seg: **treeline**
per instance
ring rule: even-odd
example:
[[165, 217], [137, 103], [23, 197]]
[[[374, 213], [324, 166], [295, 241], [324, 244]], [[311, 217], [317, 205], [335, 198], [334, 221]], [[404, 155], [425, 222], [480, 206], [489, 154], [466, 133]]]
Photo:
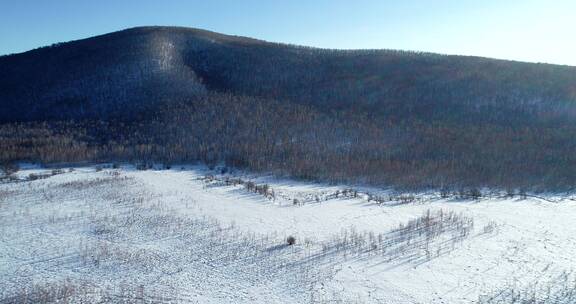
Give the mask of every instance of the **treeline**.
[[373, 121], [367, 113], [344, 111], [320, 112], [313, 107], [251, 97], [241, 97], [228, 94], [210, 94], [204, 98], [158, 109], [153, 118], [128, 123], [116, 121], [97, 121], [5, 124], [0, 127], [0, 161], [5, 163], [17, 161], [64, 162], [87, 161], [110, 161], [182, 163], [199, 161], [210, 164], [224, 162], [230, 166], [293, 176], [299, 178], [338, 182], [362, 183], [409, 188], [428, 188], [461, 189], [465, 187], [492, 187], [504, 189], [539, 190], [570, 190], [576, 183], [576, 156], [572, 152], [576, 147], [576, 142], [573, 138], [576, 126], [568, 125], [512, 127], [486, 123], [453, 124], [441, 121], [425, 122], [399, 122], [394, 119]]

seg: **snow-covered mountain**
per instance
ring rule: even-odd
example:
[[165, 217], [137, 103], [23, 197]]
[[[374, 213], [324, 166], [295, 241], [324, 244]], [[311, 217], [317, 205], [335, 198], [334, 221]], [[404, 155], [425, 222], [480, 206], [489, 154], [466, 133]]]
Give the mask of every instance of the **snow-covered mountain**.
[[450, 191], [489, 187], [519, 192], [523, 190], [566, 191], [576, 185], [576, 139], [576, 67], [516, 62], [474, 57], [456, 56], [389, 50], [332, 50], [282, 44], [188, 28], [168, 27], [139, 27], [81, 40], [63, 43], [0, 58], [0, 166], [21, 161], [50, 163], [92, 161], [169, 162], [226, 162], [229, 166], [258, 171], [271, 171], [303, 179], [416, 188], [446, 188]]

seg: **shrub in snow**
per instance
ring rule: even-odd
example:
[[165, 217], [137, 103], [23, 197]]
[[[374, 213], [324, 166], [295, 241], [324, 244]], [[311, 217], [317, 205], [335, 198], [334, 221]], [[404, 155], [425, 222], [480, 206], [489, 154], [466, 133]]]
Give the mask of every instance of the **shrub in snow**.
[[19, 167], [18, 164], [10, 162], [0, 163], [0, 176], [3, 172], [6, 176], [8, 176], [19, 171]]
[[289, 236], [286, 241], [289, 246], [291, 246], [295, 244], [296, 242], [296, 241], [295, 237], [291, 236]]
[[140, 163], [136, 165], [136, 169], [139, 170], [144, 171], [152, 168], [152, 164], [144, 163]]
[[440, 196], [445, 199], [449, 197], [450, 195], [450, 190], [448, 188], [444, 187], [442, 187], [440, 191]]
[[486, 234], [490, 234], [494, 232], [496, 230], [497, 226], [496, 222], [492, 221], [488, 222], [483, 228], [483, 232]]
[[473, 188], [472, 190], [471, 188], [469, 195], [472, 199], [476, 200], [483, 196], [479, 189], [475, 188]]

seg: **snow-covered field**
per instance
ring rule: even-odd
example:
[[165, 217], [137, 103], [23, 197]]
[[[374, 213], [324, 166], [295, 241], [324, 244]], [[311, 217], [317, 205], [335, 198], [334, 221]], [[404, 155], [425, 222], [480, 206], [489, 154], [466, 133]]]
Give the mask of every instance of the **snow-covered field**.
[[[236, 173], [221, 174], [202, 167], [174, 167], [169, 170], [136, 170], [130, 167], [97, 169], [93, 166], [55, 171], [29, 166], [16, 173], [18, 180], [5, 179], [0, 185], [0, 303], [72, 302], [246, 303], [509, 303], [525, 299], [530, 303], [575, 303], [576, 289], [572, 272], [576, 267], [576, 202], [569, 197], [495, 197], [476, 200], [444, 198], [434, 194], [420, 194], [409, 198], [374, 189], [350, 190], [346, 187], [307, 183]], [[290, 247], [286, 242], [287, 236], [293, 236], [297, 242]], [[386, 202], [375, 203], [375, 195], [389, 198]]]

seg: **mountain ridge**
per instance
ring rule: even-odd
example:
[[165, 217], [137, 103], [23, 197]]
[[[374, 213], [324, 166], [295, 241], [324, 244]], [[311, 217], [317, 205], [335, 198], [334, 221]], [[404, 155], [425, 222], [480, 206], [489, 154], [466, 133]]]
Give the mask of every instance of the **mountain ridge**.
[[128, 34], [136, 32], [157, 31], [178, 31], [203, 35], [206, 37], [220, 38], [238, 42], [252, 42], [255, 44], [264, 44], [320, 50], [333, 51], [361, 51], [372, 52], [376, 51], [389, 52], [401, 52], [418, 54], [423, 55], [433, 55], [476, 59], [480, 59], [516, 63], [547, 65], [559, 67], [576, 68], [576, 66], [565, 64], [508, 59], [478, 55], [447, 54], [447, 53], [413, 50], [409, 50], [389, 48], [359, 48], [357, 49], [320, 47], [297, 44], [272, 41], [241, 35], [227, 34], [205, 29], [192, 27], [178, 26], [151, 25], [149, 26], [135, 26], [84, 38], [73, 39], [65, 41], [55, 42], [49, 45], [41, 46], [31, 49], [19, 52], [0, 55], [0, 58], [16, 56], [48, 48], [59, 46], [63, 46], [72, 43], [107, 37], [120, 34]]
[[[478, 103], [495, 103], [497, 99], [525, 99], [567, 100], [576, 101], [576, 68], [469, 57], [388, 50], [331, 50], [272, 43], [244, 37], [225, 35], [203, 30], [177, 27], [138, 27], [0, 58], [0, 67], [5, 73], [0, 79], [0, 101], [10, 104], [23, 104], [27, 101], [34, 100], [29, 109], [39, 105], [38, 114], [22, 113], [11, 107], [12, 115], [0, 112], [0, 120], [42, 120], [51, 106], [60, 106], [59, 112], [70, 110], [76, 114], [102, 118], [102, 112], [114, 112], [115, 103], [131, 106], [135, 100], [152, 104], [161, 99], [190, 99], [206, 90], [286, 100], [325, 107], [346, 107], [350, 100], [370, 108], [371, 104], [389, 105], [401, 99], [416, 103], [473, 99]], [[552, 93], [541, 90], [527, 97], [517, 97], [513, 95], [541, 88], [543, 84], [548, 85], [558, 83], [556, 91], [566, 95], [557, 97]], [[465, 86], [476, 93], [460, 97], [451, 95]], [[492, 94], [488, 91], [501, 84], [508, 85], [502, 93]], [[71, 115], [56, 115], [56, 118], [76, 118]], [[524, 81], [535, 83], [524, 86], [520, 77], [527, 77]], [[161, 93], [150, 92], [140, 93], [152, 89]]]

